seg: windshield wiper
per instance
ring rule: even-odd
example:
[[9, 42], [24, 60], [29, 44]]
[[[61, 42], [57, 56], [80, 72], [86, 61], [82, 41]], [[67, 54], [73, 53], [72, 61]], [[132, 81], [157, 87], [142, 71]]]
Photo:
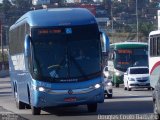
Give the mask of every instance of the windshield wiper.
[[77, 67], [79, 71], [82, 75], [84, 77], [87, 79], [88, 79], [88, 78], [85, 73], [83, 69], [82, 68], [74, 58], [74, 57], [70, 55], [70, 57], [73, 62]]

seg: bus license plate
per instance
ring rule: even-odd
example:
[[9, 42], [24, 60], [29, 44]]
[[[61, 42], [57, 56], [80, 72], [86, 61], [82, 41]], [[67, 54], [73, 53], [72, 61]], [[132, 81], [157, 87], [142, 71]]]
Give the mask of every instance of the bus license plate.
[[67, 102], [76, 102], [78, 100], [75, 98], [65, 98], [64, 101]]

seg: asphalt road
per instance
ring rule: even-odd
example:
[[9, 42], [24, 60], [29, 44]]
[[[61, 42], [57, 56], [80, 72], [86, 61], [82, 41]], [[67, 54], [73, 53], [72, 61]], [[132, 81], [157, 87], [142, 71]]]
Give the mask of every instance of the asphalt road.
[[118, 119], [131, 120], [139, 119], [144, 120], [150, 120], [154, 118], [152, 103], [152, 91], [148, 91], [147, 89], [138, 89], [130, 91], [125, 91], [124, 92], [123, 87], [117, 88], [113, 88], [113, 98], [111, 99], [106, 98], [104, 103], [98, 105], [98, 111], [95, 113], [88, 113], [87, 110], [87, 106], [69, 107], [54, 108], [49, 110], [43, 110], [41, 115], [37, 116], [35, 116], [31, 115], [31, 111], [30, 109], [20, 110], [17, 109], [15, 103], [14, 99], [12, 95], [11, 90], [10, 79], [8, 78], [0, 78], [0, 120], [30, 120], [99, 120], [97, 119], [106, 120], [120, 120]]

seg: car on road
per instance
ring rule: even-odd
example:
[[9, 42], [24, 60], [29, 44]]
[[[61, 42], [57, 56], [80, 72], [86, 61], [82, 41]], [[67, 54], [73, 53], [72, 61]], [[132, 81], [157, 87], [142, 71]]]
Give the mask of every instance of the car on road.
[[124, 79], [123, 77], [124, 83], [124, 90], [132, 91], [130, 90], [133, 88], [148, 88], [149, 91], [151, 89], [149, 77], [149, 71], [148, 67], [142, 66], [138, 66], [140, 67], [129, 67], [125, 73], [124, 74]]
[[104, 78], [104, 96], [108, 95], [107, 96], [108, 98], [112, 98], [113, 94], [112, 85], [112, 81], [111, 83], [112, 79], [112, 75], [111, 77], [108, 70], [108, 66], [105, 66], [103, 70]]

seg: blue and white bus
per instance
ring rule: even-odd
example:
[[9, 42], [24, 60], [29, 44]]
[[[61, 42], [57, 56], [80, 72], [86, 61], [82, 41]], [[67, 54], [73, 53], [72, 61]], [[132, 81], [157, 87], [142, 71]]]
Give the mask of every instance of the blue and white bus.
[[102, 76], [102, 48], [105, 48], [102, 43], [109, 43], [106, 39], [105, 33], [99, 31], [96, 21], [94, 17], [87, 9], [79, 8], [57, 8], [55, 9], [47, 9], [31, 11], [28, 12], [20, 18], [10, 27], [9, 52], [10, 76], [11, 78], [13, 91], [17, 106], [20, 110], [31, 106], [32, 114], [37, 115], [41, 113], [41, 109], [50, 107], [59, 106], [63, 106], [82, 105], [86, 104], [89, 112], [95, 112], [97, 109], [97, 103], [103, 103], [104, 101], [103, 74]]

